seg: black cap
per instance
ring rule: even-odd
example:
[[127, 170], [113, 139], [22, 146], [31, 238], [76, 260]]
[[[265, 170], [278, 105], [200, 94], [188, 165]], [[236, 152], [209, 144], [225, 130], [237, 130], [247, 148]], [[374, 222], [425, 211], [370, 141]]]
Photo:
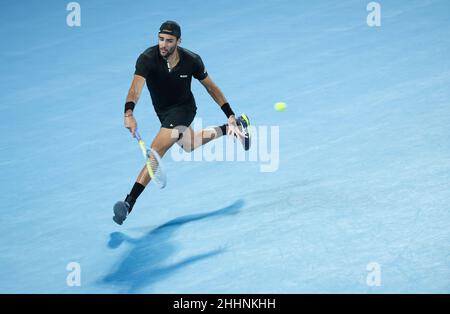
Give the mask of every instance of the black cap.
[[160, 31], [159, 33], [167, 34], [175, 36], [178, 38], [182, 37], [181, 36], [181, 29], [178, 23], [174, 21], [165, 21], [160, 27]]

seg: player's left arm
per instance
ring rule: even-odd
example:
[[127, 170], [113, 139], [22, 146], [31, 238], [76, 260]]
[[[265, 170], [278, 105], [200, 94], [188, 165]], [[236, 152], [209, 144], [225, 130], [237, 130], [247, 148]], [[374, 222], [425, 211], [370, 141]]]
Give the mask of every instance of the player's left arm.
[[228, 117], [229, 131], [229, 135], [237, 134], [243, 136], [243, 133], [239, 129], [236, 122], [235, 115], [227, 101], [224, 95], [220, 89], [212, 80], [209, 75], [201, 81], [200, 79], [200, 83], [205, 87], [207, 91]]
[[209, 75], [204, 79], [200, 81], [200, 82], [218, 105], [221, 106], [226, 103], [227, 103], [227, 101], [224, 95], [217, 85], [213, 82]]

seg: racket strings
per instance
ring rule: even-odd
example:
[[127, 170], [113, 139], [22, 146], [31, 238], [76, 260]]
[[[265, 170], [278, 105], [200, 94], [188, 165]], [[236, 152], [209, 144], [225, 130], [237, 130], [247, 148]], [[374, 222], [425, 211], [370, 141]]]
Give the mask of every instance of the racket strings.
[[154, 152], [150, 150], [147, 151], [148, 160], [148, 164], [150, 165], [153, 175], [151, 179], [155, 181], [158, 185], [163, 186], [165, 185], [165, 176], [159, 161], [160, 160], [159, 156], [156, 156]]

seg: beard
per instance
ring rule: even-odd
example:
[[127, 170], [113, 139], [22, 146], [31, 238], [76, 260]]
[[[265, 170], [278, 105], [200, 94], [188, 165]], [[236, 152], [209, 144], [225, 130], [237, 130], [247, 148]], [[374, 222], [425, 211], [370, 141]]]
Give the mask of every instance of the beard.
[[176, 48], [176, 46], [171, 49], [168, 49], [165, 55], [164, 56], [161, 52], [161, 48], [160, 50], [160, 54], [162, 57], [167, 59], [168, 58], [175, 52]]

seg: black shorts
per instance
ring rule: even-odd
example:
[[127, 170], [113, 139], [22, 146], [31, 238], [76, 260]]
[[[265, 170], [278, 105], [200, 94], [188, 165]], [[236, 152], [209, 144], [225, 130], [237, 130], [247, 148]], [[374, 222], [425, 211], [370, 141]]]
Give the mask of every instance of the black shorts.
[[163, 112], [157, 112], [157, 115], [161, 123], [161, 128], [167, 128], [172, 129], [176, 127], [189, 127], [191, 124], [196, 114], [196, 108], [176, 107]]

